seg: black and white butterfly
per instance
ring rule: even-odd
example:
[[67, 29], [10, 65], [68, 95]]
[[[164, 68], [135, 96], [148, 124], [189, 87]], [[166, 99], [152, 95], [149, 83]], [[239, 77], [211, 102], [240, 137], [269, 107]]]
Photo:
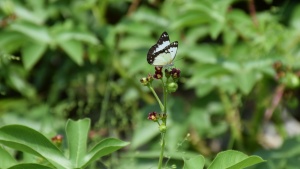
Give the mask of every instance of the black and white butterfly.
[[149, 64], [156, 66], [165, 66], [163, 67], [173, 66], [173, 61], [175, 58], [178, 46], [178, 41], [173, 41], [175, 42], [170, 43], [169, 36], [167, 33], [168, 32], [163, 32], [156, 44], [151, 47], [148, 52], [147, 56], [147, 60]]

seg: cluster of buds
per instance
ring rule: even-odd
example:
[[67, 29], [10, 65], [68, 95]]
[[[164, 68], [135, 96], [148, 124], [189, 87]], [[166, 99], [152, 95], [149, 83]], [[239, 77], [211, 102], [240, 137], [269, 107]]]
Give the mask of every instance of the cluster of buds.
[[[164, 81], [164, 90], [169, 93], [175, 92], [178, 88], [178, 86], [177, 82], [180, 76], [181, 71], [179, 69], [173, 68], [171, 70], [167, 69], [165, 69], [165, 73], [166, 81]], [[163, 79], [163, 67], [159, 66], [156, 66], [155, 69], [155, 73], [153, 76], [150, 74], [146, 77], [140, 79], [140, 82], [145, 86], [149, 86], [147, 87], [152, 88], [151, 84], [154, 78], [157, 79]], [[166, 114], [159, 114], [155, 112], [151, 112], [150, 114], [149, 112], [148, 119], [150, 120], [158, 123], [160, 127], [159, 127], [161, 132], [164, 132], [166, 129], [165, 123], [166, 119]], [[168, 79], [171, 77], [173, 80]]]
[[181, 73], [180, 69], [172, 68], [171, 70], [165, 69], [165, 73], [167, 78], [172, 77], [173, 80], [177, 82], [177, 80], [178, 80], [180, 76], [180, 71]]
[[161, 132], [165, 132], [166, 130], [166, 125], [164, 123], [165, 119], [166, 121], [167, 115], [165, 114], [161, 114], [154, 112], [152, 112], [148, 114], [148, 120], [150, 120], [154, 122], [157, 122], [159, 124], [159, 128]]
[[174, 80], [179, 78], [180, 76], [180, 71], [181, 73], [180, 69], [173, 68], [170, 73], [172, 78], [174, 79]]
[[151, 84], [151, 83], [153, 80], [153, 76], [150, 74], [147, 75], [149, 76], [141, 78], [140, 81], [144, 86], [146, 86], [150, 84]]
[[[140, 81], [144, 86], [146, 86], [152, 82], [153, 80], [153, 78], [158, 79], [162, 79], [163, 77], [163, 73], [162, 71], [163, 67], [156, 66], [155, 69], [155, 74], [153, 76], [150, 74], [146, 77], [141, 78]], [[180, 76], [180, 71], [181, 73], [180, 69], [179, 69], [174, 68], [170, 70], [166, 69], [165, 70], [165, 74], [166, 78], [172, 77], [173, 81], [177, 82]]]
[[156, 79], [162, 79], [163, 75], [162, 71], [162, 67], [156, 66], [155, 69], [155, 74], [152, 76]]
[[273, 69], [275, 70], [276, 74], [276, 78], [280, 83], [289, 88], [296, 88], [300, 86], [300, 78], [299, 80], [300, 75], [300, 71], [298, 71], [292, 70], [283, 65], [281, 62], [278, 61], [273, 64]]
[[63, 136], [59, 134], [51, 138], [52, 142], [58, 147], [60, 147], [62, 143], [63, 139]]

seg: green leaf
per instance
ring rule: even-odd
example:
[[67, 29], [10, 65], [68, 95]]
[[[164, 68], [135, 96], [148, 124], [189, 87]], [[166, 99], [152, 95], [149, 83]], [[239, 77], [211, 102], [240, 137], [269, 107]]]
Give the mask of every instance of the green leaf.
[[256, 72], [254, 71], [251, 72], [243, 70], [240, 70], [235, 76], [234, 80], [236, 85], [237, 86], [238, 86], [240, 90], [241, 90], [244, 95], [249, 94], [252, 89], [253, 88], [255, 84], [257, 79], [256, 78]]
[[141, 48], [146, 48], [150, 45], [148, 44], [152, 44], [156, 43], [152, 41], [148, 38], [143, 37], [139, 36], [129, 36], [124, 38], [122, 39], [124, 40], [120, 41], [119, 47], [120, 49], [129, 50], [129, 51]]
[[59, 44], [63, 49], [69, 56], [69, 57], [79, 65], [83, 65], [83, 47], [81, 42], [73, 40], [70, 40], [66, 41], [60, 41], [58, 42]]
[[113, 138], [108, 138], [101, 141], [92, 148], [85, 157], [84, 159], [85, 163], [81, 168], [83, 168], [90, 164], [93, 161], [100, 158], [101, 157], [109, 154], [113, 152], [118, 150], [119, 149], [128, 145], [129, 143], [130, 142], [126, 142]]
[[53, 168], [39, 164], [31, 163], [27, 163], [25, 164], [20, 164], [13, 166], [7, 169], [53, 169]]
[[197, 46], [193, 46], [189, 47], [186, 49], [182, 49], [184, 53], [185, 51], [189, 56], [189, 57], [197, 62], [203, 63], [207, 63], [216, 64], [217, 62], [217, 54], [215, 49], [210, 45], [202, 44], [204, 45]]
[[5, 150], [3, 146], [0, 146], [0, 157], [1, 155], [0, 162], [0, 168], [7, 168], [15, 164], [17, 164], [17, 161]]
[[224, 27], [224, 22], [212, 22], [210, 26], [210, 34], [211, 36], [214, 40], [217, 39], [217, 38], [223, 29]]
[[41, 57], [42, 55], [45, 51], [47, 47], [47, 44], [43, 43], [29, 42], [31, 43], [24, 46], [23, 46], [22, 50], [23, 62], [25, 69], [30, 70], [37, 62]]
[[300, 25], [300, 17], [299, 19], [300, 15], [300, 5], [297, 5], [294, 10], [291, 11], [293, 11], [292, 15], [292, 19], [290, 21], [290, 25], [295, 28], [295, 29], [299, 31]]
[[264, 161], [261, 157], [257, 156], [248, 156], [241, 152], [232, 150], [227, 150], [229, 151], [226, 151], [219, 153], [213, 161], [208, 168], [209, 169], [240, 169], [248, 167], [259, 163], [264, 162]]
[[210, 20], [206, 14], [201, 13], [197, 13], [191, 12], [193, 13], [187, 13], [184, 15], [180, 17], [173, 22], [172, 23], [170, 26], [171, 29], [181, 29], [188, 26], [193, 27], [193, 26], [209, 22], [209, 20]]
[[168, 26], [169, 24], [168, 20], [163, 17], [160, 15], [158, 15], [157, 11], [153, 10], [151, 10], [148, 8], [141, 6], [137, 11], [133, 13], [131, 17], [134, 21], [139, 22], [144, 22], [153, 26], [158, 26], [164, 28]]
[[46, 27], [40, 25], [36, 25], [31, 23], [25, 22], [13, 22], [15, 23], [11, 24], [10, 29], [17, 32], [21, 33], [38, 42], [49, 43], [51, 42], [51, 36], [50, 36]]
[[99, 42], [97, 38], [95, 36], [88, 32], [76, 31], [65, 31], [64, 29], [64, 32], [60, 32], [55, 35], [55, 40], [59, 42], [62, 41], [70, 41], [72, 40], [86, 42], [95, 45], [97, 45]]
[[0, 46], [1, 52], [6, 53], [14, 53], [14, 51], [19, 51], [20, 47], [25, 43], [23, 42], [27, 40], [27, 37], [20, 33], [9, 31], [2, 31], [0, 34]]
[[140, 122], [138, 123], [135, 131], [133, 135], [132, 142], [132, 144], [130, 146], [131, 149], [135, 149], [144, 144], [148, 142], [156, 136], [159, 135], [159, 130], [153, 130], [156, 126], [157, 128], [157, 124], [156, 124], [151, 121], [147, 121], [145, 122]]
[[201, 155], [195, 157], [188, 159], [190, 160], [184, 160], [184, 165], [183, 169], [202, 169], [204, 167], [205, 161], [204, 157]]
[[35, 88], [32, 87], [26, 80], [26, 79], [19, 74], [11, 71], [8, 75], [8, 81], [14, 89], [15, 89], [25, 96], [29, 98], [32, 98], [36, 96], [36, 93]]
[[48, 140], [45, 136], [38, 132], [28, 127], [20, 125], [8, 125], [0, 128], [0, 143], [6, 146], [11, 148], [29, 153], [45, 159], [58, 168], [70, 168], [71, 166], [70, 162], [64, 156], [60, 150]]
[[66, 127], [66, 134], [67, 134], [70, 158], [70, 159], [72, 163], [75, 168], [79, 168], [83, 163], [83, 160], [86, 153], [87, 140], [89, 128], [90, 128], [90, 120], [86, 118], [87, 119], [77, 120], [79, 121], [68, 120]]
[[43, 22], [44, 18], [44, 16], [42, 16], [39, 14], [33, 12], [37, 12], [35, 11], [34, 11], [24, 8], [26, 6], [22, 6], [16, 5], [15, 8], [15, 13], [18, 17], [19, 19], [26, 20], [33, 23], [37, 24], [41, 24]]

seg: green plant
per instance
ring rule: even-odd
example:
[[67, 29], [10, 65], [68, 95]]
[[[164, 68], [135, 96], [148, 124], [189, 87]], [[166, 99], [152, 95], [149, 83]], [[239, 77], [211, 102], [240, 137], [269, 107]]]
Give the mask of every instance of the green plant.
[[[161, 110], [161, 113], [152, 112], [148, 114], [148, 119], [158, 124], [158, 126], [161, 136], [161, 148], [160, 152], [158, 165], [158, 169], [161, 169], [163, 165], [165, 146], [167, 141], [165, 137], [168, 130], [167, 123], [168, 116], [167, 111], [168, 110], [167, 105], [168, 101], [167, 99], [169, 94], [174, 92], [179, 88], [177, 83], [180, 76], [181, 70], [174, 68], [170, 69], [157, 66], [155, 68], [155, 73], [153, 76], [150, 74], [146, 77], [142, 78], [140, 81], [143, 85], [148, 87], [156, 99], [158, 103]], [[220, 152], [209, 166], [208, 169], [239, 169], [251, 166], [260, 163], [264, 161], [261, 157], [257, 156], [251, 156], [249, 157], [241, 152], [231, 150], [227, 150], [229, 151]], [[184, 169], [197, 169], [204, 168], [205, 162], [204, 157], [200, 155], [189, 159], [184, 161]], [[163, 103], [157, 94], [154, 89], [152, 83], [154, 79], [160, 80], [162, 85], [163, 95]]]
[[[177, 82], [180, 76], [180, 70], [175, 68], [171, 70], [156, 66], [155, 69], [155, 73], [153, 76], [149, 74], [147, 78], [146, 77], [141, 79], [140, 81], [143, 85], [148, 87], [156, 99], [160, 107], [161, 111], [159, 114], [155, 112], [149, 113], [148, 118], [148, 119], [153, 121], [157, 123], [159, 127], [159, 130], [161, 134], [161, 150], [159, 158], [158, 167], [158, 169], [161, 169], [162, 167], [163, 160], [164, 156], [164, 151], [166, 142], [165, 141], [165, 135], [167, 131], [167, 98], [168, 94], [175, 92], [178, 88]], [[163, 103], [160, 99], [154, 89], [152, 85], [153, 79], [156, 79], [161, 80], [163, 93]], [[165, 77], [163, 74], [162, 70], [164, 70]]]
[[[87, 151], [87, 139], [90, 126], [90, 119], [83, 119], [78, 121], [68, 120], [66, 127], [66, 134], [68, 141], [68, 155], [64, 152], [63, 152], [54, 144], [41, 133], [25, 126], [19, 125], [12, 125], [2, 126], [0, 129], [0, 145], [1, 143], [0, 152], [1, 157], [0, 160], [0, 168], [19, 169], [17, 168], [30, 169], [34, 168], [49, 169], [53, 168], [64, 169], [85, 168], [94, 161], [99, 159], [101, 157], [109, 154], [129, 144], [130, 143], [113, 138], [106, 138], [94, 145], [94, 147]], [[37, 156], [39, 158], [27, 163], [18, 163], [8, 152], [5, 147], [7, 147]], [[53, 141], [59, 145], [61, 142], [61, 138], [57, 138]]]

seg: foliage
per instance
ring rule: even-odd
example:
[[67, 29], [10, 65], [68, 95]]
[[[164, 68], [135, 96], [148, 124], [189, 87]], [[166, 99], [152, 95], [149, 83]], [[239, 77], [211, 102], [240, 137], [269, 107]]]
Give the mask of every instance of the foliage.
[[[249, 157], [243, 153], [231, 150], [230, 150], [219, 153], [213, 161], [209, 166], [208, 169], [217, 169], [221, 168], [232, 169], [239, 169], [251, 166], [255, 164], [263, 162], [263, 161], [260, 157], [256, 156], [251, 156]], [[190, 169], [203, 168], [205, 161], [203, 157], [199, 156], [185, 161], [184, 169]]]
[[66, 133], [68, 140], [69, 157], [64, 154], [60, 149], [46, 138], [43, 134], [36, 131], [28, 127], [20, 125], [10, 125], [4, 126], [0, 128], [0, 143], [5, 146], [28, 153], [29, 153], [38, 157], [40, 162], [36, 162], [36, 161], [18, 164], [18, 162], [6, 151], [5, 147], [0, 146], [2, 154], [1, 159], [0, 168], [11, 168], [9, 169], [21, 168], [85, 168], [92, 162], [103, 156], [107, 155], [129, 144], [114, 138], [105, 139], [101, 141], [88, 151], [86, 151], [87, 147], [87, 139], [90, 123], [90, 119], [82, 119], [84, 120], [75, 121], [69, 120], [66, 126]]
[[[169, 114], [165, 164], [166, 168], [174, 165], [180, 168], [183, 164], [182, 158], [189, 159], [200, 154], [204, 155], [207, 162], [223, 149], [236, 149], [247, 154], [251, 154], [279, 146], [281, 141], [289, 143], [289, 136], [299, 135], [299, 91], [299, 66], [300, 6], [298, 1], [286, 1], [266, 0], [262, 1], [214, 0], [172, 0], [158, 1], [154, 0], [144, 1], [88, 0], [84, 1], [28, 0], [1, 0], [0, 5], [0, 125], [19, 124], [29, 125], [49, 138], [62, 130], [68, 118], [77, 119], [87, 117], [91, 119], [92, 131], [91, 142], [96, 142], [105, 137], [112, 136], [131, 141], [130, 149], [122, 153], [122, 159], [112, 156], [110, 160], [104, 160], [105, 164], [117, 168], [149, 168], [156, 165], [154, 158], [159, 157], [158, 147], [160, 132], [153, 129], [156, 125], [146, 120], [147, 113], [160, 108], [153, 106], [155, 99], [148, 90], [139, 85], [139, 79], [153, 69], [146, 61], [147, 51], [163, 31], [168, 31], [172, 42], [176, 40], [180, 43], [174, 65], [182, 70], [178, 91], [169, 97], [168, 110]], [[299, 156], [297, 152], [294, 156], [281, 156], [282, 164], [277, 165], [276, 151], [266, 151], [270, 155], [261, 157], [269, 160], [263, 164], [266, 169], [293, 163]], [[279, 60], [283, 69], [273, 67]], [[287, 127], [292, 123], [297, 123], [291, 128]]]

